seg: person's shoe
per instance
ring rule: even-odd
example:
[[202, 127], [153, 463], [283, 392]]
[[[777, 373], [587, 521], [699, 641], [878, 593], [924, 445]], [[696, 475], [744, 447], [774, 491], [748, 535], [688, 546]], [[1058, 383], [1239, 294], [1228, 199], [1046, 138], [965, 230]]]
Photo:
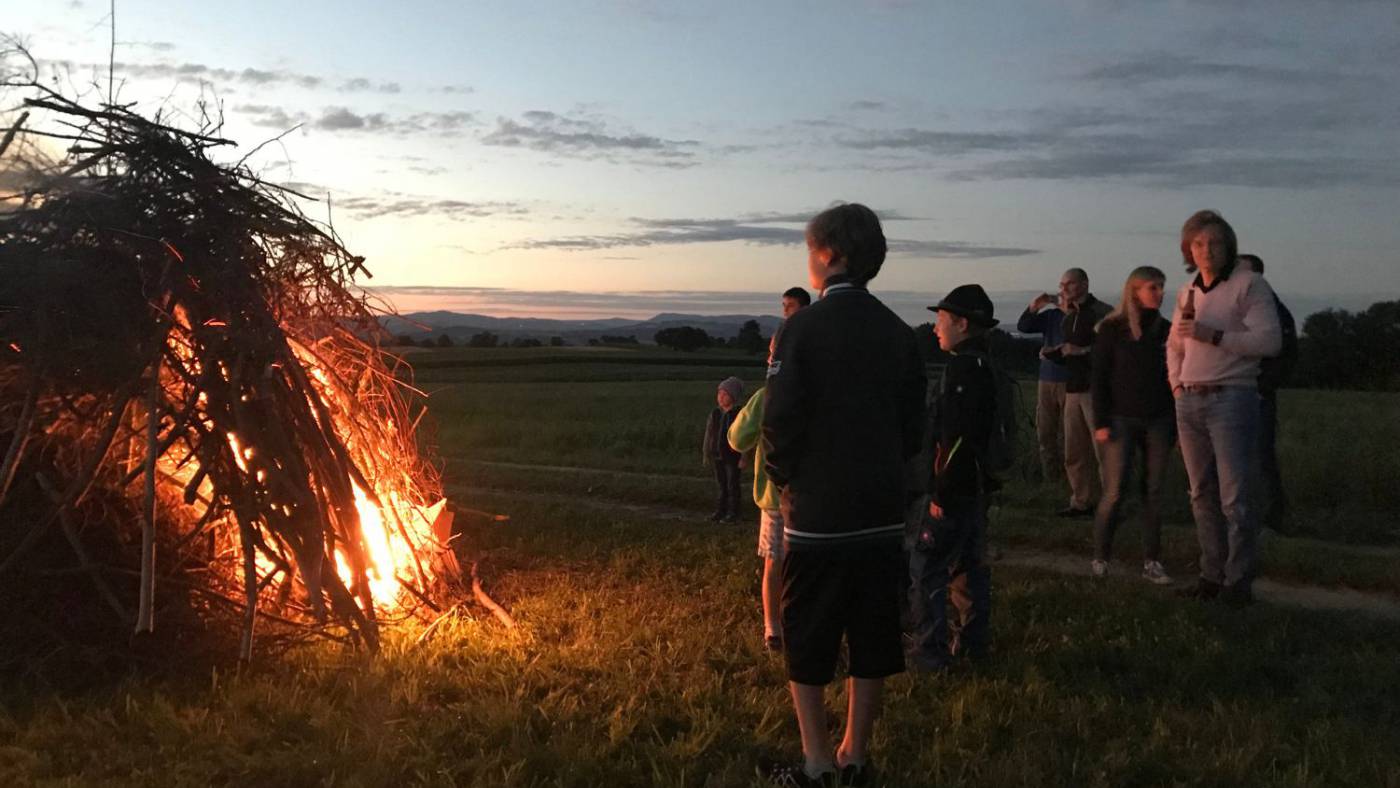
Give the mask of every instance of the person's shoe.
[[1098, 579], [1106, 578], [1108, 574], [1108, 562], [1096, 559], [1091, 561], [1091, 577]]
[[780, 635], [774, 634], [765, 635], [764, 641], [765, 647], [767, 651], [780, 654], [783, 650], [783, 641]]
[[1251, 589], [1247, 586], [1241, 586], [1237, 584], [1223, 587], [1219, 595], [1219, 600], [1224, 604], [1233, 608], [1243, 608], [1253, 603], [1253, 598]]
[[1221, 593], [1221, 585], [1211, 581], [1200, 578], [1196, 585], [1178, 591], [1178, 595], [1182, 597], [1206, 602], [1215, 600]]
[[838, 784], [838, 776], [836, 771], [823, 772], [819, 777], [814, 778], [808, 775], [803, 764], [799, 762], [795, 764], [776, 764], [765, 769], [760, 769], [760, 776], [767, 780], [769, 784], [781, 788], [835, 788]]
[[712, 522], [720, 522], [724, 517], [723, 511], [717, 511], [711, 515], [708, 520]]
[[1082, 508], [1070, 506], [1056, 512], [1056, 516], [1061, 518], [1074, 519], [1090, 517], [1094, 514], [1094, 510], [1091, 506]]
[[1159, 585], [1167, 585], [1172, 583], [1172, 579], [1166, 572], [1160, 561], [1146, 561], [1143, 566], [1142, 577], [1149, 582]]
[[856, 788], [873, 785], [875, 778], [875, 773], [872, 761], [868, 758], [864, 764], [848, 764], [840, 769], [838, 777], [838, 785], [842, 788]]
[[738, 515], [732, 513], [725, 516], [721, 519], [722, 522], [728, 524], [737, 523], [739, 519]]

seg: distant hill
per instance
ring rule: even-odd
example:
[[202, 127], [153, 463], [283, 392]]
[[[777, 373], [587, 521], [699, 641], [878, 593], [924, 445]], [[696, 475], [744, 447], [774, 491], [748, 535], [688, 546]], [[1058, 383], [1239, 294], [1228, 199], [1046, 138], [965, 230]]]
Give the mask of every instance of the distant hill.
[[571, 344], [584, 344], [590, 339], [599, 339], [604, 336], [633, 336], [641, 343], [652, 343], [655, 332], [668, 327], [691, 326], [702, 329], [712, 336], [727, 338], [735, 336], [746, 321], [757, 320], [764, 336], [770, 336], [782, 322], [780, 317], [769, 315], [698, 315], [675, 313], [662, 313], [646, 320], [611, 318], [587, 320], [562, 320], [538, 318], [502, 318], [483, 315], [442, 311], [432, 311], [380, 318], [385, 331], [395, 336], [406, 335], [418, 340], [447, 335], [460, 344], [481, 331], [489, 331], [507, 342], [517, 338], [532, 338], [544, 341], [557, 335]]

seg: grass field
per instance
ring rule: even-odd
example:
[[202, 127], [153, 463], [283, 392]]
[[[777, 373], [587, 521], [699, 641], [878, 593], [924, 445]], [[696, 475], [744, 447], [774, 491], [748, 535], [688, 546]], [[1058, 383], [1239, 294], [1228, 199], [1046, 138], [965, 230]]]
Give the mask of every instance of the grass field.
[[[207, 785], [747, 786], [759, 761], [795, 756], [798, 744], [780, 661], [761, 650], [752, 528], [704, 523], [712, 492], [696, 443], [723, 366], [593, 363], [581, 359], [537, 365], [424, 367], [417, 381], [431, 399], [452, 492], [461, 504], [511, 515], [511, 523], [477, 532], [493, 592], [521, 623], [509, 632], [481, 610], [446, 624], [420, 647], [415, 628], [395, 633], [378, 659], [317, 645], [265, 660], [249, 671], [198, 669], [85, 683], [81, 690], [10, 677], [0, 684], [0, 785]], [[1104, 584], [1042, 570], [1002, 566], [994, 571], [993, 658], [975, 671], [893, 679], [873, 749], [890, 785], [1124, 786], [1129, 785], [1400, 786], [1400, 638], [1393, 622], [1262, 604], [1241, 612], [1185, 603], [1124, 573]], [[1389, 395], [1286, 391], [1282, 447], [1307, 539], [1275, 538], [1265, 544], [1265, 572], [1272, 576], [1377, 589], [1400, 589], [1396, 552], [1363, 544], [1394, 538], [1400, 399]], [[1060, 502], [1058, 492], [1018, 482], [999, 507], [992, 537], [1004, 546], [1087, 555], [1087, 524], [1052, 523], [1039, 514]], [[1195, 553], [1179, 500], [1166, 536], [1169, 568], [1185, 579]], [[1120, 534], [1121, 553], [1131, 558], [1136, 535]]]

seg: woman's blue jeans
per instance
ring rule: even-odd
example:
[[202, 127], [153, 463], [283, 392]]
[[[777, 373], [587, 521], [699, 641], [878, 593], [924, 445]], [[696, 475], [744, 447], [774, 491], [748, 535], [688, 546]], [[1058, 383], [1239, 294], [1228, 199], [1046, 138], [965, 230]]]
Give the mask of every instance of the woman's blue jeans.
[[1175, 415], [1169, 413], [1153, 418], [1112, 417], [1112, 439], [1101, 447], [1103, 492], [1096, 511], [1094, 523], [1095, 559], [1109, 561], [1114, 536], [1122, 518], [1121, 513], [1131, 478], [1134, 455], [1140, 453], [1143, 458], [1142, 508], [1141, 513], [1143, 553], [1144, 562], [1160, 560], [1161, 534], [1160, 507], [1162, 486], [1174, 439]]

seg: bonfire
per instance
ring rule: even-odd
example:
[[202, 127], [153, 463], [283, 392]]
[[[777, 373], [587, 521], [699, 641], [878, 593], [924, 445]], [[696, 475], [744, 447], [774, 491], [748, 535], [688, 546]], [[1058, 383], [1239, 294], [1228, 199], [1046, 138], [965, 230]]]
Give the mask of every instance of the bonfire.
[[[217, 163], [213, 155], [232, 146], [210, 119], [191, 132], [109, 102], [92, 109], [40, 84], [33, 63], [19, 50], [23, 67], [9, 74], [1, 98], [18, 101], [0, 138], [0, 457], [0, 585], [44, 591], [82, 581], [116, 618], [139, 634], [153, 631], [162, 590], [179, 590], [238, 613], [241, 659], [250, 658], [258, 620], [301, 626], [376, 648], [383, 622], [437, 611], [458, 570], [447, 544], [452, 523], [436, 468], [417, 435], [422, 409], [400, 359], [380, 347], [376, 310], [352, 282], [367, 273], [363, 258], [348, 253], [328, 222], [310, 221], [299, 208], [299, 195], [261, 181], [243, 162]], [[68, 566], [52, 558], [57, 544]]]

